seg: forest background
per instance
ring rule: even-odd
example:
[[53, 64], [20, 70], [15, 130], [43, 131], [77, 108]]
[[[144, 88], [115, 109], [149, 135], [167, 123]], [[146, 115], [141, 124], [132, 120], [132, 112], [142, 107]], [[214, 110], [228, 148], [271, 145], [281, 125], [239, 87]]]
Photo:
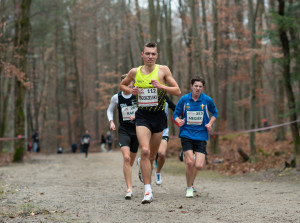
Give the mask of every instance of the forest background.
[[[196, 75], [204, 77], [206, 81], [205, 93], [212, 97], [218, 108], [219, 114], [210, 143], [210, 151], [214, 154], [220, 154], [219, 140], [225, 136], [230, 139], [238, 137], [228, 133], [263, 127], [263, 119], [267, 120], [269, 125], [292, 123], [271, 130], [271, 142], [285, 141], [288, 136], [292, 154], [299, 154], [300, 148], [298, 115], [300, 111], [299, 39], [300, 31], [300, 0], [294, 0], [206, 0], [50, 0], [0, 0], [0, 140], [0, 154], [14, 154], [14, 160], [22, 160], [27, 144], [35, 130], [39, 131], [41, 151], [52, 153], [60, 146], [70, 152], [72, 143], [78, 143], [85, 129], [89, 130], [94, 140], [98, 140], [109, 128], [106, 112], [111, 96], [119, 91], [120, 76], [133, 68], [143, 64], [140, 55], [144, 43], [154, 41], [158, 43], [159, 57], [157, 63], [168, 65], [183, 94], [190, 92], [189, 80]], [[249, 132], [244, 149], [248, 149], [252, 157], [257, 157], [257, 131]], [[178, 136], [178, 128], [169, 120], [171, 136]], [[19, 135], [25, 137], [25, 140], [4, 140]], [[174, 102], [178, 102], [179, 97], [171, 97]], [[287, 149], [281, 146], [279, 150]]]

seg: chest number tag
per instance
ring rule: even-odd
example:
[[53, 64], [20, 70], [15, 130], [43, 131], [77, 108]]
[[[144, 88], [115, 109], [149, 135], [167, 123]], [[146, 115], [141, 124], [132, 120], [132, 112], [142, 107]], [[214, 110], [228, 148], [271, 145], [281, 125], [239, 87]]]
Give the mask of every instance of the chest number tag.
[[143, 89], [139, 89], [138, 98], [138, 104], [140, 107], [144, 107], [157, 106], [158, 104], [158, 99], [157, 88], [147, 88]]
[[135, 116], [135, 112], [137, 111], [137, 106], [125, 106], [127, 107], [122, 107], [122, 113], [123, 121], [129, 121], [131, 116]]
[[187, 111], [187, 124], [190, 125], [201, 125], [203, 123], [203, 119], [204, 111]]

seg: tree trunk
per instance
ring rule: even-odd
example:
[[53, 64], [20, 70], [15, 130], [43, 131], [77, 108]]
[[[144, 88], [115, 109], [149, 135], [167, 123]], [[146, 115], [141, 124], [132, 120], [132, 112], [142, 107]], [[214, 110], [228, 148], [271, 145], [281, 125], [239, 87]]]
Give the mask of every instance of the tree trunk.
[[138, 42], [140, 49], [141, 50], [142, 50], [145, 43], [143, 33], [143, 29], [141, 24], [142, 24], [140, 13], [140, 10], [138, 0], [135, 0], [135, 4], [136, 10], [137, 19], [138, 35]]
[[72, 132], [71, 118], [69, 101], [68, 92], [67, 94], [68, 86], [67, 84], [68, 80], [68, 63], [66, 54], [63, 40], [62, 39], [61, 44], [62, 52], [64, 64], [64, 80], [63, 95], [66, 100], [65, 101], [66, 114], [67, 116], [68, 135], [69, 147], [70, 145], [70, 148], [73, 143], [72, 138], [73, 130]]
[[198, 19], [197, 12], [199, 9], [199, 5], [198, 1], [192, 0], [189, 1], [190, 5], [191, 14], [192, 24], [192, 35], [193, 43], [195, 50], [194, 49], [195, 61], [194, 59], [196, 70], [195, 68], [195, 73], [199, 74], [203, 77], [202, 57], [202, 52], [201, 47], [202, 49], [201, 43], [201, 39], [198, 33], [199, 31], [197, 21]]
[[[295, 100], [294, 94], [292, 89], [291, 80], [291, 75], [290, 68], [291, 64], [290, 57], [291, 59], [289, 41], [287, 33], [284, 26], [282, 26], [284, 25], [280, 26], [278, 31], [281, 43], [284, 56], [283, 71], [284, 84], [285, 86], [288, 101], [288, 105], [290, 114], [290, 121], [294, 121], [298, 119], [297, 118]], [[292, 134], [294, 142], [294, 151], [295, 155], [300, 153], [300, 142], [299, 131], [297, 123], [293, 123], [292, 125], [291, 123]], [[279, 3], [278, 8], [278, 12], [280, 16], [284, 19], [285, 15], [285, 1], [283, 0], [278, 0]]]
[[[21, 14], [15, 22], [17, 27], [21, 29], [17, 29], [15, 35], [15, 47], [18, 51], [17, 55], [15, 55], [20, 57], [16, 63], [16, 67], [18, 67], [21, 72], [25, 73], [25, 79], [26, 77], [27, 54], [30, 37], [30, 12], [31, 0], [21, 0], [21, 7], [16, 9], [19, 9]], [[16, 77], [15, 90], [15, 135], [24, 135], [25, 131], [25, 124], [24, 105], [26, 88], [22, 82], [26, 80], [26, 79], [21, 80]], [[24, 153], [24, 140], [17, 140], [15, 146], [14, 161], [18, 162], [23, 161]]]
[[[213, 48], [212, 53], [213, 53], [212, 57], [213, 61], [213, 77], [214, 81], [213, 88], [213, 99], [217, 107], [219, 104], [219, 96], [218, 67], [218, 9], [217, 0], [213, 0], [212, 3], [213, 24]], [[219, 143], [219, 139], [218, 135], [214, 135], [212, 138], [211, 136], [210, 145], [212, 153], [217, 154], [221, 153], [220, 152]], [[219, 117], [215, 122], [214, 126], [215, 124], [214, 131], [218, 131], [219, 127], [220, 119]]]
[[[204, 74], [203, 74], [205, 79], [207, 80], [207, 83], [212, 83], [210, 72], [210, 68], [208, 64], [208, 59], [209, 55], [208, 54], [209, 50], [208, 35], [207, 20], [206, 15], [206, 11], [205, 0], [201, 0], [202, 14], [202, 21], [204, 29], [204, 47], [206, 52], [204, 54], [204, 66], [203, 70]], [[213, 95], [212, 92], [212, 88], [209, 88], [205, 90], [207, 90], [209, 95]]]
[[[252, 51], [250, 70], [250, 83], [251, 81], [250, 88], [250, 123], [249, 128], [253, 130], [256, 126], [256, 115], [257, 106], [256, 108], [257, 103], [256, 92], [256, 84], [257, 80], [256, 75], [256, 53]], [[249, 17], [250, 35], [251, 49], [255, 50], [256, 48], [256, 29], [255, 25], [256, 19], [256, 13], [259, 6], [260, 1], [258, 1], [256, 11], [254, 14], [253, 4], [253, 0], [248, 0], [249, 12]], [[256, 141], [255, 132], [251, 132], [250, 135], [249, 139], [250, 147], [250, 152], [252, 156], [256, 157]]]
[[157, 16], [155, 10], [154, 0], [148, 0], [149, 16], [149, 23], [150, 31], [151, 41], [152, 41], [156, 42], [157, 40]]

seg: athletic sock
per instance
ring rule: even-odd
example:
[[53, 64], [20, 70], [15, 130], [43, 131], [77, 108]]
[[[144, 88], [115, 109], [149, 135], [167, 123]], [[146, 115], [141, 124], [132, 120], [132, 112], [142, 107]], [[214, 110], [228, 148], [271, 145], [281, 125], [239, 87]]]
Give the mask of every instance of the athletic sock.
[[144, 184], [145, 189], [145, 193], [150, 192], [148, 191], [152, 192], [151, 185], [149, 184], [145, 185]]
[[192, 187], [187, 187], [187, 191], [189, 189], [192, 189]]

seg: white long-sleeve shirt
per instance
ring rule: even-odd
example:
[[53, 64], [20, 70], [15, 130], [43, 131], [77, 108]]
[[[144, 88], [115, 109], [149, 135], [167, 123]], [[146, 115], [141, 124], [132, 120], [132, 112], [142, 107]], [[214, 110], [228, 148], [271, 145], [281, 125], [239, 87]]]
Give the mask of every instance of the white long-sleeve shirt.
[[[118, 105], [118, 93], [112, 96], [110, 104], [107, 110], [107, 116], [109, 123], [112, 119], [113, 121], [113, 115], [115, 107]], [[125, 99], [129, 99], [132, 95], [133, 94], [125, 95], [122, 91], [122, 95]]]

